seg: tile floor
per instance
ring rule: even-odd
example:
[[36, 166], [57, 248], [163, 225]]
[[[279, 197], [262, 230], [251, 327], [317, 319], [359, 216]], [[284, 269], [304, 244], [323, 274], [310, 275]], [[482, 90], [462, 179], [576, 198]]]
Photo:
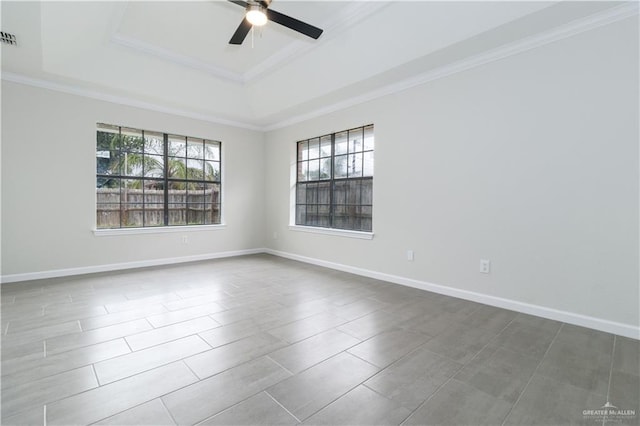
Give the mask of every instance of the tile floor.
[[[2, 285], [2, 394], [1, 415], [2, 425], [166, 425], [343, 424], [381, 425], [416, 424], [487, 425], [639, 424], [640, 343], [635, 340], [265, 255], [258, 255], [173, 266]], [[608, 401], [624, 411], [605, 419], [584, 410], [598, 410]]]

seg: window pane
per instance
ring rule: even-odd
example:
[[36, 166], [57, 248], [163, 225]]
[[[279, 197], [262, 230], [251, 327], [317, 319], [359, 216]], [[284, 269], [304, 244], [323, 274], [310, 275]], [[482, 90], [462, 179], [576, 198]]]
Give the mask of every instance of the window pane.
[[300, 161], [307, 160], [308, 158], [308, 142], [304, 141], [305, 142], [299, 142], [298, 145], [298, 160]]
[[145, 203], [144, 208], [144, 227], [153, 226], [164, 226], [164, 203]]
[[373, 176], [374, 168], [374, 155], [373, 151], [363, 153], [364, 157], [363, 175], [366, 176]]
[[373, 179], [366, 179], [361, 182], [361, 205], [372, 205], [373, 197], [372, 199]]
[[297, 205], [296, 208], [296, 221], [295, 223], [299, 225], [303, 225], [305, 224], [306, 210], [306, 205]]
[[202, 160], [188, 159], [186, 160], [187, 170], [187, 179], [198, 180], [203, 180], [204, 176], [204, 172], [203, 171], [204, 167], [204, 163]]
[[182, 136], [173, 135], [169, 135], [169, 139], [168, 154], [169, 156], [182, 157], [186, 157], [186, 138]]
[[342, 155], [340, 156], [336, 156], [334, 162], [334, 177], [337, 178], [343, 178], [347, 177], [347, 157], [346, 155]]
[[309, 158], [310, 159], [314, 159], [319, 158], [319, 138], [316, 138], [309, 140], [308, 144]]
[[186, 203], [180, 203], [178, 204], [170, 204], [168, 209], [169, 213], [169, 225], [186, 225]]
[[336, 133], [335, 136], [335, 155], [346, 154], [347, 152], [347, 133], [346, 131], [344, 132]]
[[205, 184], [204, 189], [203, 196], [204, 218], [204, 224], [217, 224], [221, 222], [220, 203], [221, 198], [220, 193], [220, 184]]
[[320, 204], [322, 205], [318, 205], [318, 226], [325, 227], [330, 227], [330, 205], [326, 204]]
[[360, 180], [354, 180], [348, 180], [348, 188], [346, 196], [346, 204], [351, 205], [359, 205], [361, 201], [361, 191]]
[[320, 161], [318, 160], [310, 160], [309, 163], [309, 168], [308, 179], [311, 180], [318, 180], [319, 178]]
[[317, 182], [312, 184], [307, 184], [306, 193], [306, 204], [317, 204], [318, 196], [318, 186]]
[[373, 150], [374, 148], [374, 140], [373, 127], [372, 125], [370, 126], [366, 126], [364, 129], [364, 150]]
[[121, 206], [121, 227], [143, 227], [143, 207], [142, 203], [123, 203]]
[[130, 152], [122, 152], [118, 157], [119, 166], [120, 172], [123, 176], [127, 176], [142, 177], [144, 169], [143, 167], [144, 161], [144, 154], [140, 153]]
[[205, 164], [205, 174], [204, 179], [208, 181], [221, 181], [220, 162], [216, 161], [207, 161]]
[[164, 137], [162, 133], [152, 132], [148, 132], [144, 131], [144, 152], [149, 154], [156, 155], [164, 155]]
[[320, 141], [320, 156], [323, 157], [327, 157], [331, 156], [331, 137], [332, 136], [328, 135], [327, 136], [323, 136]]
[[296, 202], [297, 204], [301, 204], [306, 203], [306, 185], [304, 184], [297, 184], [296, 189]]
[[329, 204], [330, 202], [330, 183], [328, 182], [323, 182], [318, 184], [317, 189], [317, 203], [320, 204]]
[[351, 130], [348, 133], [349, 145], [348, 149], [350, 154], [351, 153], [362, 151], [362, 128]]
[[205, 159], [210, 160], [220, 161], [220, 153], [221, 145], [219, 142], [211, 141], [205, 141], [204, 149]]
[[328, 158], [322, 158], [320, 161], [320, 174], [319, 178], [322, 179], [330, 179], [331, 177], [331, 159], [330, 157]]
[[308, 164], [307, 160], [302, 162], [298, 163], [298, 181], [307, 181], [308, 179]]
[[346, 204], [346, 196], [348, 181], [339, 181], [334, 183], [333, 202], [337, 205], [341, 205]]
[[98, 229], [109, 228], [120, 228], [120, 204], [102, 204], [98, 203], [97, 208], [96, 225]]
[[121, 128], [120, 143], [120, 149], [123, 151], [139, 153], [143, 152], [144, 145], [144, 141], [142, 137], [142, 131], [135, 129], [124, 128]]
[[118, 159], [120, 154], [116, 151], [106, 150], [101, 150], [98, 148], [96, 152], [96, 170], [97, 174], [120, 174], [120, 163]]
[[144, 176], [147, 177], [161, 178], [164, 177], [164, 157], [155, 155], [145, 155], [144, 163], [145, 165], [144, 172]]
[[358, 177], [362, 176], [362, 157], [363, 157], [361, 153], [357, 154], [349, 154], [348, 159], [348, 177]]
[[168, 178], [177, 178], [182, 179], [186, 178], [186, 160], [181, 158], [169, 157], [168, 162]]
[[193, 138], [189, 137], [187, 140], [186, 154], [188, 158], [200, 159], [204, 159], [204, 144], [202, 139]]

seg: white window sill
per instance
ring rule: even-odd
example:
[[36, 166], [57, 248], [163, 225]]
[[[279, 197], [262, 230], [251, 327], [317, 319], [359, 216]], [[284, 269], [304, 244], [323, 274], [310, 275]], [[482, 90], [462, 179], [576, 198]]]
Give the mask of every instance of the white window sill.
[[167, 233], [205, 231], [215, 231], [227, 228], [225, 224], [218, 224], [216, 225], [196, 225], [151, 227], [143, 228], [127, 228], [105, 229], [94, 229], [93, 231], [94, 235], [99, 237], [104, 236], [126, 235]]
[[294, 231], [312, 233], [345, 237], [351, 238], [371, 240], [374, 236], [373, 232], [367, 232], [346, 230], [329, 228], [315, 227], [295, 225], [289, 225], [289, 229]]

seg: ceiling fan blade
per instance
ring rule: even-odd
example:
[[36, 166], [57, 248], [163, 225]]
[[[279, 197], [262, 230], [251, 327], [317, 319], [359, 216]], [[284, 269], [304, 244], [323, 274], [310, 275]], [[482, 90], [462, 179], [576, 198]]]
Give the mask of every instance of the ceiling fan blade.
[[230, 2], [246, 8], [248, 4], [247, 2], [240, 0], [227, 0]]
[[321, 29], [301, 21], [278, 12], [271, 9], [267, 9], [266, 12], [269, 20], [301, 33], [314, 39], [318, 39], [321, 34], [322, 34], [323, 30]]
[[248, 33], [253, 26], [248, 22], [246, 18], [244, 18], [233, 35], [228, 44], [233, 44], [238, 45], [242, 44]]

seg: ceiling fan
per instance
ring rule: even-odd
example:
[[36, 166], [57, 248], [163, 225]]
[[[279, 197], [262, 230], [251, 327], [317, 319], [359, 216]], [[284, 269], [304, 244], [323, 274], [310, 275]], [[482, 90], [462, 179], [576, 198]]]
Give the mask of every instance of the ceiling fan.
[[240, 0], [227, 0], [233, 3], [246, 8], [246, 13], [244, 18], [228, 43], [238, 45], [242, 44], [246, 36], [253, 26], [263, 26], [268, 20], [279, 24], [317, 40], [324, 30], [268, 8], [272, 0], [250, 0], [246, 1]]

